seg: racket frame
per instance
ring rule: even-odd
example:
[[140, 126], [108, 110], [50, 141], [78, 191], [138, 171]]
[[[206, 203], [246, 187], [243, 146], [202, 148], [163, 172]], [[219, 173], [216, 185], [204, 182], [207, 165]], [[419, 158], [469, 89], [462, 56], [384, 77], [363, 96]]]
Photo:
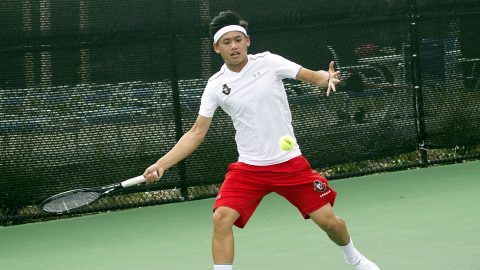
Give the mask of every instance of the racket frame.
[[[91, 204], [97, 201], [103, 197], [115, 191], [145, 182], [145, 178], [141, 175], [140, 176], [134, 177], [119, 183], [112, 184], [100, 187], [94, 188], [83, 188], [75, 189], [56, 194], [52, 196], [47, 198], [40, 203], [40, 207], [41, 207], [43, 211], [50, 213], [62, 214], [78, 210]], [[76, 193], [77, 192], [95, 192], [100, 195], [94, 200], [88, 203], [67, 210], [61, 211], [48, 211], [43, 208], [48, 203], [52, 201], [60, 198], [70, 194]]]

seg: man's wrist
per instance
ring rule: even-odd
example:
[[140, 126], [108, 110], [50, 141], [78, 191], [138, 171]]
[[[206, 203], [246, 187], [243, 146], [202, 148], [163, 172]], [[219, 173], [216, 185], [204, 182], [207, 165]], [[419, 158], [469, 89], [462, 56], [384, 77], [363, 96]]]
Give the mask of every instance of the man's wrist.
[[329, 81], [330, 77], [329, 78], [329, 73], [323, 70], [320, 70], [319, 72], [320, 74], [317, 86], [321, 86], [325, 87], [328, 86]]
[[157, 167], [157, 171], [166, 171], [164, 164], [160, 161], [160, 160], [156, 162]]

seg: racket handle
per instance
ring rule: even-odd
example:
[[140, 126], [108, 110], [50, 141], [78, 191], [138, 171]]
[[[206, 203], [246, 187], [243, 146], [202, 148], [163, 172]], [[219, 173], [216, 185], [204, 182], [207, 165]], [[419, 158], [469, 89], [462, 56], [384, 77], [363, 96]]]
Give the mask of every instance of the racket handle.
[[143, 175], [142, 175], [132, 178], [129, 179], [122, 182], [121, 181], [121, 186], [125, 188], [128, 187], [132, 186], [145, 182], [145, 179]]

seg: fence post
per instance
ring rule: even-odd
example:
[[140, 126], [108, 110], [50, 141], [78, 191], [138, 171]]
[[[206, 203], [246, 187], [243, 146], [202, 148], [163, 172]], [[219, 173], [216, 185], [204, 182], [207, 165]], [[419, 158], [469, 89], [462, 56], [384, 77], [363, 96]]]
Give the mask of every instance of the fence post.
[[[170, 45], [171, 57], [170, 59], [172, 71], [171, 80], [172, 93], [174, 112], [175, 122], [175, 126], [176, 142], [178, 142], [183, 135], [183, 129], [182, 114], [179, 89], [178, 68], [176, 64], [176, 44], [175, 40], [177, 35], [176, 30], [173, 19], [173, 7], [172, 9], [173, 0], [170, 0], [168, 8], [169, 20], [170, 41]], [[186, 164], [185, 160], [181, 160], [177, 165], [179, 172], [179, 177], [180, 187], [182, 199], [188, 198], [187, 184], [186, 177]]]
[[423, 94], [422, 79], [422, 69], [420, 59], [420, 43], [418, 29], [418, 18], [420, 17], [418, 13], [416, 0], [410, 0], [410, 37], [411, 59], [412, 81], [414, 88], [413, 98], [414, 110], [414, 114], [417, 137], [419, 155], [420, 155], [420, 166], [426, 166], [428, 162], [427, 152], [425, 147], [426, 137], [425, 127]]

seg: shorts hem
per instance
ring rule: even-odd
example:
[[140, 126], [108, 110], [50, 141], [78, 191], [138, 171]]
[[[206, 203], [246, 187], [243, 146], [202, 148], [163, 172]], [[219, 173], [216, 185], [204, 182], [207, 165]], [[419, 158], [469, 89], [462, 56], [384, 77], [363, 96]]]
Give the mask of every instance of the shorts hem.
[[324, 206], [329, 203], [333, 207], [334, 205], [337, 193], [334, 190], [330, 189], [332, 192], [331, 194], [327, 196], [327, 200], [323, 201], [315, 206], [308, 210], [306, 210], [301, 213], [304, 219], [310, 219], [310, 214], [316, 211]]

